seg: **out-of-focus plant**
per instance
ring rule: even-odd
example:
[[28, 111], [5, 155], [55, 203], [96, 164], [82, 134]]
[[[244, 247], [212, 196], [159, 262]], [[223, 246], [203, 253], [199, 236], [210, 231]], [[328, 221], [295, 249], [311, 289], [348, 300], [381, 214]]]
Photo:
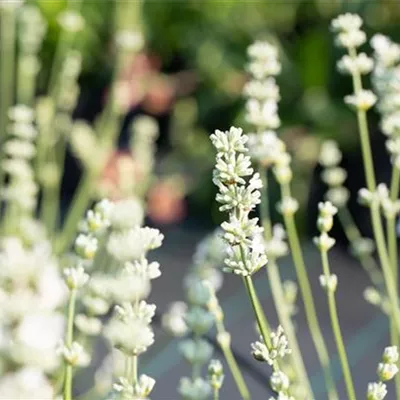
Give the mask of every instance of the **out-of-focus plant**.
[[[142, 116], [132, 121], [129, 149], [123, 153], [116, 148], [121, 122], [131, 106], [143, 101], [157, 114], [169, 108], [182, 87], [153, 73], [149, 54], [139, 54], [144, 45], [144, 20], [141, 1], [115, 3], [114, 66], [112, 79], [103, 110], [93, 123], [72, 119], [81, 91], [78, 83], [84, 55], [78, 39], [88, 24], [80, 11], [81, 2], [70, 2], [57, 18], [60, 30], [46, 91], [36, 99], [36, 86], [40, 65], [40, 51], [46, 30], [45, 21], [36, 7], [16, 0], [0, 3], [1, 28], [0, 107], [2, 234], [0, 245], [0, 372], [0, 395], [9, 398], [76, 399], [73, 382], [78, 370], [90, 364], [96, 338], [102, 337], [108, 345], [108, 354], [96, 374], [96, 385], [80, 395], [85, 398], [148, 400], [156, 380], [141, 373], [140, 358], [154, 342], [153, 319], [157, 306], [147, 303], [152, 281], [161, 275], [159, 263], [149, 259], [149, 251], [161, 247], [164, 237], [157, 228], [144, 227], [147, 195], [150, 215], [157, 215], [159, 194], [152, 192], [155, 166], [155, 143], [159, 128], [153, 118]], [[188, 335], [178, 347], [191, 368], [191, 377], [182, 377], [178, 390], [184, 400], [220, 399], [225, 375], [221, 361], [211, 359], [213, 348], [206, 338], [215, 324], [217, 341], [241, 398], [250, 399], [250, 391], [233, 351], [231, 337], [224, 324], [224, 313], [217, 297], [222, 278], [219, 265], [243, 281], [260, 337], [249, 346], [254, 359], [270, 366], [269, 387], [279, 400], [310, 399], [315, 398], [293, 323], [297, 289], [293, 282], [281, 282], [278, 260], [290, 250], [311, 336], [321, 365], [328, 399], [338, 399], [329, 356], [319, 322], [294, 215], [300, 207], [292, 187], [293, 173], [290, 150], [275, 132], [282, 126], [277, 106], [281, 95], [276, 77], [281, 71], [277, 41], [256, 41], [248, 50], [245, 120], [254, 132], [245, 135], [240, 127], [216, 132], [209, 137], [217, 153], [212, 180], [217, 189], [216, 201], [226, 217], [220, 228], [200, 245], [184, 283], [186, 303], [175, 303], [163, 318], [164, 326], [179, 336]], [[375, 286], [366, 291], [367, 300], [381, 307], [390, 320], [390, 346], [386, 347], [377, 369], [377, 380], [367, 386], [366, 399], [381, 400], [387, 395], [386, 382], [394, 379], [399, 397], [400, 381], [398, 377], [400, 317], [397, 282], [398, 270], [396, 219], [400, 211], [399, 188], [400, 175], [398, 134], [399, 128], [398, 105], [400, 47], [383, 35], [373, 37], [374, 59], [357, 50], [367, 40], [359, 15], [343, 14], [332, 21], [336, 43], [347, 51], [338, 64], [339, 70], [352, 76], [353, 94], [346, 96], [344, 102], [356, 111], [367, 187], [359, 191], [360, 204], [368, 206], [381, 273], [372, 257], [374, 246], [360, 234], [346, 206], [349, 194], [345, 187], [346, 173], [340, 166], [341, 152], [333, 142], [325, 143], [321, 150], [322, 179], [329, 187], [326, 202], [319, 203], [315, 243], [321, 254], [322, 272], [319, 283], [326, 293], [330, 320], [349, 400], [357, 399], [334, 294], [341, 279], [331, 269], [328, 252], [336, 243], [329, 235], [337, 213], [356, 254]], [[197, 163], [207, 163], [210, 149], [195, 126], [196, 113], [205, 111], [190, 102], [181, 102], [175, 107], [173, 143], [182, 161], [187, 150]], [[253, 10], [234, 3], [215, 9], [211, 0], [183, 8], [188, 18], [169, 38], [178, 39], [194, 17], [206, 22], [222, 19], [229, 33], [239, 35], [228, 18], [233, 10], [242, 12], [244, 31], [260, 30], [263, 20]], [[222, 69], [214, 69], [192, 54], [217, 90], [217, 97], [234, 97], [244, 80], [243, 67], [218, 55], [220, 45], [217, 36], [200, 50], [215, 53], [213, 61]], [[376, 181], [366, 112], [376, 104], [382, 116], [382, 129], [387, 136], [387, 147], [393, 167], [390, 189]], [[68, 145], [82, 166], [83, 174], [66, 216], [61, 222], [60, 191]], [[280, 325], [274, 329], [264, 312], [252, 276], [265, 267]], [[271, 28], [288, 29], [302, 9], [300, 3], [277, 6], [270, 15]], [[158, 181], [177, 190], [164, 216], [179, 212], [176, 200], [185, 192], [189, 175], [179, 171], [178, 177]], [[281, 196], [277, 208], [285, 225], [272, 225], [269, 181], [273, 175]], [[363, 88], [362, 76], [373, 71], [374, 92]], [[143, 86], [136, 92], [131, 92], [131, 75], [143, 77]], [[297, 135], [285, 134], [295, 147]], [[151, 10], [166, 10], [158, 2]], [[192, 173], [202, 176], [207, 168]], [[260, 219], [251, 215], [259, 208]], [[217, 82], [225, 73], [228, 80]], [[203, 367], [209, 365], [204, 379]]]

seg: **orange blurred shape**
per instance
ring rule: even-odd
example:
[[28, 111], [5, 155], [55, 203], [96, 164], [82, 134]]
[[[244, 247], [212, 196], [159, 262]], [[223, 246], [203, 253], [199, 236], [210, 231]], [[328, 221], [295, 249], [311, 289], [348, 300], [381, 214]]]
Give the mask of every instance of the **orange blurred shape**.
[[178, 222], [184, 219], [187, 213], [186, 204], [183, 197], [182, 191], [171, 181], [166, 180], [156, 183], [150, 190], [148, 194], [147, 208], [147, 212], [150, 218], [155, 222], [161, 224], [169, 224]]

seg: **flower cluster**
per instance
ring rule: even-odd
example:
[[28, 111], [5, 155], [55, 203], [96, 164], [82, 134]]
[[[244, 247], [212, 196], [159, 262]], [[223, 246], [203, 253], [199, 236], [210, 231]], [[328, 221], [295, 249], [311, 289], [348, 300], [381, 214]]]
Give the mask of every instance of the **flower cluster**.
[[288, 346], [288, 342], [283, 330], [283, 329], [280, 325], [275, 332], [271, 332], [270, 337], [271, 345], [269, 346], [266, 345], [262, 337], [260, 337], [260, 341], [257, 341], [251, 344], [252, 354], [255, 359], [262, 362], [266, 362], [271, 366], [278, 360], [284, 358], [287, 354], [291, 354], [291, 350]]
[[[176, 336], [180, 337], [190, 333], [193, 338], [188, 338], [180, 342], [179, 349], [185, 359], [191, 366], [194, 371], [201, 371], [203, 367], [211, 358], [214, 349], [203, 336], [214, 326], [217, 316], [210, 304], [215, 297], [215, 292], [221, 287], [222, 281], [221, 273], [218, 268], [223, 264], [225, 244], [221, 236], [222, 230], [218, 229], [203, 239], [199, 244], [193, 258], [193, 262], [184, 280], [185, 302], [176, 302], [172, 304], [164, 315], [162, 320], [164, 329]], [[222, 386], [223, 376], [216, 373], [209, 376], [209, 381], [199, 376], [195, 378], [185, 377], [181, 379], [178, 390], [182, 397], [192, 400], [196, 400], [199, 393], [208, 392], [212, 389], [219, 390], [218, 383]]]
[[[328, 201], [323, 203], [319, 203], [319, 216], [317, 220], [317, 226], [320, 233], [319, 237], [314, 238], [314, 242], [321, 252], [321, 253], [325, 253], [333, 247], [335, 243], [335, 239], [329, 236], [328, 233], [333, 227], [333, 216], [337, 213], [338, 209], [334, 206]], [[334, 274], [330, 274], [329, 271], [325, 271], [325, 274], [320, 276], [320, 283], [323, 288], [331, 293], [335, 292], [337, 285], [337, 276]]]
[[252, 159], [264, 166], [268, 167], [274, 162], [276, 155], [280, 153], [284, 148], [283, 142], [278, 139], [276, 134], [273, 130], [280, 126], [280, 120], [277, 111], [278, 109], [277, 104], [280, 98], [279, 88], [274, 77], [280, 73], [281, 67], [278, 58], [278, 51], [276, 47], [268, 42], [257, 41], [247, 48], [250, 61], [247, 68], [251, 76], [251, 80], [244, 86], [243, 93], [247, 97], [246, 110], [246, 121], [255, 128], [256, 133], [250, 133], [248, 143], [249, 153]]
[[398, 350], [396, 346], [391, 346], [385, 348], [383, 353], [381, 362], [378, 364], [377, 373], [379, 380], [378, 382], [373, 382], [368, 384], [367, 395], [367, 400], [382, 400], [386, 397], [387, 391], [386, 385], [384, 382], [391, 380], [398, 372], [398, 367], [399, 355]]
[[344, 47], [348, 49], [352, 49], [356, 48], [360, 46], [366, 42], [366, 34], [361, 29], [363, 22], [359, 16], [355, 14], [346, 13], [346, 14], [341, 15], [332, 21], [331, 26], [332, 30], [337, 34], [336, 40], [336, 44], [341, 47]]
[[[5, 157], [2, 162], [2, 168], [7, 174], [9, 178], [8, 184], [1, 194], [3, 199], [11, 207], [16, 207], [19, 219], [30, 215], [37, 205], [37, 198], [38, 188], [31, 163], [36, 154], [36, 150], [34, 142], [37, 135], [37, 131], [34, 126], [35, 113], [33, 109], [24, 105], [17, 105], [9, 110], [10, 123], [8, 128], [9, 138], [4, 144], [3, 149]], [[13, 228], [18, 230], [18, 226]]]
[[0, 345], [2, 353], [2, 362], [3, 371], [0, 381], [0, 394], [8, 398], [29, 398], [33, 393], [40, 398], [47, 399], [55, 398], [56, 393], [49, 378], [61, 364], [56, 351], [59, 342], [62, 338], [65, 324], [65, 319], [60, 310], [65, 304], [67, 292], [62, 280], [57, 262], [52, 255], [50, 243], [40, 240], [36, 243], [27, 245], [16, 237], [5, 237], [1, 240], [0, 249], [0, 303], [1, 307], [0, 320]]
[[365, 53], [357, 53], [356, 49], [366, 41], [366, 34], [361, 29], [363, 22], [358, 15], [347, 13], [333, 20], [331, 25], [332, 29], [336, 34], [336, 44], [347, 49], [348, 53], [338, 63], [338, 67], [339, 71], [347, 73], [351, 75], [356, 83], [355, 93], [351, 95], [345, 96], [345, 102], [358, 111], [367, 111], [376, 103], [377, 99], [376, 95], [372, 91], [362, 89], [361, 85], [360, 76], [371, 72], [374, 64], [372, 59], [368, 57]]
[[[381, 127], [384, 134], [394, 139], [400, 132], [400, 98], [398, 94], [399, 89], [398, 68], [400, 60], [400, 45], [393, 42], [387, 37], [377, 33], [371, 40], [371, 45], [374, 49], [375, 67], [373, 73], [373, 84], [376, 91], [379, 96], [378, 108], [382, 116]], [[389, 151], [394, 159], [399, 155], [391, 145], [392, 148]]]
[[359, 203], [366, 206], [371, 207], [377, 207], [382, 209], [382, 211], [386, 218], [394, 218], [400, 211], [400, 200], [392, 201], [389, 195], [389, 191], [386, 185], [382, 183], [377, 186], [376, 191], [372, 192], [365, 188], [359, 189], [358, 195]]
[[[250, 157], [245, 155], [247, 151], [246, 143], [248, 138], [240, 128], [232, 127], [228, 132], [217, 131], [210, 137], [214, 146], [217, 150], [216, 165], [214, 172], [213, 181], [219, 189], [216, 199], [221, 204], [220, 211], [229, 211], [229, 220], [222, 225], [224, 232], [224, 238], [228, 244], [225, 271], [244, 276], [251, 275], [264, 266], [267, 262], [264, 246], [259, 237], [262, 228], [258, 226], [258, 219], [249, 217], [250, 212], [260, 203], [260, 189], [262, 185], [259, 174], [254, 174], [251, 166]], [[245, 178], [250, 176], [247, 183]]]
[[214, 359], [210, 361], [208, 368], [208, 377], [209, 383], [212, 388], [214, 392], [218, 392], [221, 388], [224, 380], [224, 373], [222, 363], [218, 360]]
[[[108, 275], [98, 275], [90, 288], [93, 294], [100, 296], [108, 306], [116, 302], [113, 316], [104, 328], [104, 335], [118, 352], [116, 358], [124, 358], [126, 363], [137, 362], [137, 357], [146, 351], [154, 342], [154, 334], [151, 324], [155, 314], [156, 306], [148, 303], [144, 300], [149, 294], [152, 280], [158, 278], [161, 274], [158, 262], [149, 262], [147, 258], [147, 252], [162, 245], [163, 236], [158, 230], [140, 226], [143, 218], [143, 211], [139, 212], [136, 218], [132, 217], [138, 210], [138, 204], [134, 202], [122, 201], [115, 203], [110, 215], [110, 229], [105, 248], [108, 252], [110, 263], [116, 262], [117, 268], [123, 266], [115, 277]], [[118, 378], [118, 382], [113, 386], [114, 392], [124, 398], [147, 399], [155, 384], [155, 380], [145, 375], [136, 376], [134, 371], [124, 370]], [[117, 238], [125, 238], [126, 242], [117, 243]], [[135, 247], [131, 252], [128, 248], [129, 246]], [[121, 218], [125, 213], [126, 219]]]

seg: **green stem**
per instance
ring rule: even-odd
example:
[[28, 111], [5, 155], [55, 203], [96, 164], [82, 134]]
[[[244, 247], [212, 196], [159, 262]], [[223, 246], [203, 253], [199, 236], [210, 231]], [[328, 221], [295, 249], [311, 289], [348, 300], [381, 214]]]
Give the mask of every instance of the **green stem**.
[[[243, 400], [250, 400], [251, 397], [248, 388], [235, 358], [232, 352], [230, 345], [222, 341], [219, 343], [222, 351], [238, 390]], [[216, 326], [218, 334], [227, 333], [224, 324], [220, 321], [216, 321]]]
[[77, 225], [82, 217], [90, 201], [92, 191], [94, 183], [94, 177], [92, 173], [88, 171], [86, 171], [81, 179], [76, 193], [71, 204], [64, 224], [62, 230], [56, 243], [56, 250], [57, 254], [60, 254], [66, 250], [70, 245], [73, 239]]
[[266, 345], [270, 348], [271, 346], [270, 332], [270, 328], [259, 300], [256, 291], [254, 287], [253, 281], [251, 276], [245, 276], [244, 279], [245, 286], [253, 309], [260, 332], [263, 338]]
[[[285, 332], [292, 352], [291, 356], [299, 383], [303, 384], [307, 392], [307, 397], [311, 399], [314, 398], [311, 386], [297, 339], [295, 331], [289, 311], [285, 301], [283, 288], [281, 278], [276, 260], [270, 257], [266, 270], [270, 284], [272, 295], [279, 320]], [[259, 172], [264, 186], [260, 189], [261, 195], [260, 213], [265, 239], [268, 241], [272, 239], [272, 227], [269, 209], [268, 184], [267, 169], [263, 167], [259, 167]]]
[[25, 66], [26, 63], [34, 63], [37, 59], [37, 54], [32, 54], [26, 53], [20, 55], [18, 62], [18, 71], [17, 100], [17, 104], [24, 104], [28, 106], [32, 107], [34, 103], [36, 86], [36, 80], [37, 74], [30, 71], [27, 72]]
[[[66, 340], [65, 344], [69, 349], [73, 342], [73, 330], [75, 309], [76, 299], [76, 290], [71, 290], [68, 308], [67, 331]], [[65, 372], [64, 393], [63, 400], [72, 400], [72, 365], [68, 364], [67, 363]]]
[[15, 52], [16, 20], [16, 9], [11, 5], [10, 7], [6, 7], [1, 10], [0, 39], [1, 44], [0, 49], [0, 84], [1, 90], [0, 94], [1, 98], [0, 107], [0, 114], [1, 134], [4, 139], [5, 129], [7, 125], [7, 116], [9, 108], [12, 107], [14, 95], [14, 85], [15, 81], [14, 76]]
[[219, 400], [219, 389], [215, 388], [214, 387], [213, 394], [213, 400]]
[[[353, 382], [342, 335], [338, 316], [336, 302], [333, 290], [326, 288], [327, 292], [329, 312], [331, 321], [332, 328], [341, 364], [345, 382], [347, 394], [349, 400], [356, 400], [356, 397], [354, 389]], [[321, 250], [321, 255], [323, 271], [326, 278], [330, 278], [330, 272], [329, 263], [328, 259], [327, 252]]]
[[[300, 290], [303, 300], [307, 322], [309, 327], [312, 339], [317, 352], [318, 357], [322, 367], [327, 388], [329, 400], [338, 399], [338, 397], [329, 363], [329, 355], [322, 333], [317, 316], [315, 305], [310, 284], [306, 270], [299, 239], [293, 216], [294, 215], [284, 215], [284, 221], [287, 233], [292, 256], [298, 280]], [[283, 198], [285, 192], [290, 192], [288, 186], [286, 189], [281, 187]]]
[[[8, 112], [14, 101], [15, 80], [14, 77], [15, 55], [16, 19], [16, 9], [12, 4], [11, 6], [2, 8], [0, 12], [0, 68], [0, 146], [3, 145], [7, 137]], [[0, 170], [0, 187], [2, 187], [4, 180], [4, 173], [2, 167]], [[1, 149], [0, 154], [0, 162], [3, 158], [3, 152]]]
[[132, 379], [134, 386], [138, 381], [138, 356], [136, 355], [135, 354], [132, 358]]
[[192, 379], [194, 380], [200, 377], [201, 375], [201, 364], [197, 363], [193, 363], [192, 368]]
[[[369, 133], [367, 120], [366, 111], [362, 110], [357, 110], [357, 118], [359, 129], [361, 146], [363, 158], [364, 168], [367, 186], [368, 190], [375, 191], [376, 186], [375, 173], [374, 171], [372, 154], [369, 137]], [[357, 72], [352, 75], [354, 91], [356, 95], [362, 90], [362, 84], [361, 75]], [[350, 48], [349, 53], [352, 58], [355, 58], [357, 55], [356, 49]]]
[[373, 203], [370, 208], [372, 223], [379, 257], [382, 267], [383, 274], [388, 296], [390, 303], [391, 307], [391, 311], [390, 315], [394, 320], [397, 329], [400, 330], [400, 312], [398, 304], [396, 285], [393, 279], [393, 275], [388, 254], [386, 250], [381, 218], [378, 206]]
[[396, 287], [397, 292], [398, 272], [398, 255], [397, 244], [396, 227], [396, 223], [395, 216], [391, 216], [390, 218], [387, 218], [387, 228], [388, 250], [388, 254], [390, 262], [392, 268], [393, 280]]
[[[347, 238], [350, 243], [354, 243], [361, 239], [362, 236], [356, 225], [354, 220], [347, 207], [345, 206], [338, 209], [338, 217]], [[368, 275], [371, 281], [377, 288], [381, 287], [384, 283], [383, 277], [381, 272], [377, 266], [375, 260], [371, 255], [367, 254], [361, 254], [358, 258], [363, 268]]]
[[[395, 216], [387, 219], [387, 229], [388, 251], [393, 273], [393, 278], [396, 289], [396, 294], [398, 294], [398, 250], [397, 246], [396, 223]], [[399, 169], [395, 163], [393, 165], [390, 192], [390, 199], [394, 202], [398, 199], [399, 195], [400, 173], [400, 167]], [[392, 318], [390, 321], [390, 332], [391, 344], [398, 347], [400, 344], [398, 331]], [[400, 398], [400, 375], [396, 374], [395, 379], [394, 377], [397, 398]]]
[[[397, 290], [398, 280], [398, 253], [397, 244], [396, 225], [396, 221], [395, 217], [387, 219], [387, 229], [388, 247], [389, 257], [392, 267], [393, 273], [393, 277]], [[400, 168], [395, 164], [393, 164], [392, 176], [391, 180], [390, 191], [390, 198], [392, 202], [398, 201], [400, 186]]]

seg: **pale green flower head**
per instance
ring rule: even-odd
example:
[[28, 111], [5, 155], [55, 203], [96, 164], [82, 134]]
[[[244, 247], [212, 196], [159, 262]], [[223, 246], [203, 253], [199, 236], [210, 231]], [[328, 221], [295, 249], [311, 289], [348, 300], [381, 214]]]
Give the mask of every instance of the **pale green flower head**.
[[209, 383], [211, 387], [215, 390], [220, 390], [222, 386], [224, 379], [223, 368], [222, 363], [218, 360], [214, 359], [209, 362], [207, 374]]
[[288, 390], [290, 383], [289, 379], [287, 375], [281, 371], [277, 371], [273, 372], [270, 378], [270, 383], [273, 390], [278, 393], [281, 392], [285, 392]]
[[387, 393], [387, 388], [386, 384], [385, 384], [381, 382], [377, 383], [370, 383], [368, 384], [367, 395], [367, 400], [382, 400], [386, 397]]
[[213, 347], [206, 341], [202, 339], [194, 340], [188, 339], [179, 343], [179, 349], [186, 361], [191, 364], [198, 364], [202, 365], [206, 363], [211, 357], [213, 352]]
[[212, 326], [214, 322], [214, 317], [210, 312], [203, 308], [196, 306], [189, 309], [189, 311], [185, 315], [185, 321], [189, 329], [197, 335], [202, 335], [209, 331]]
[[197, 378], [193, 380], [191, 378], [183, 377], [180, 381], [178, 390], [180, 394], [184, 400], [207, 400], [211, 394], [211, 390], [210, 386], [208, 382], [201, 378]]

